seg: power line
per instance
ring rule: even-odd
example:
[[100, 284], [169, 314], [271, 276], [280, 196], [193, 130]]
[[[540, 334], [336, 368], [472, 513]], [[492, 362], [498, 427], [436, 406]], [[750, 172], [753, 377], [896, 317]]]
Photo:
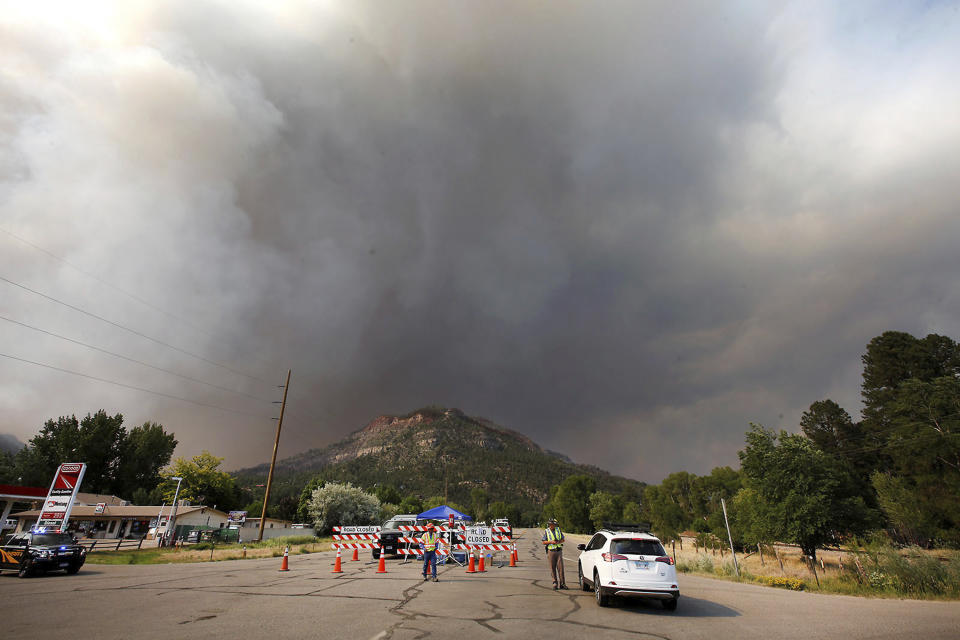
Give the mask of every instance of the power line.
[[231, 409], [216, 405], [201, 402], [145, 388], [127, 384], [102, 378], [23, 358], [4, 353], [0, 353], [0, 357], [4, 357], [9, 359], [34, 365], [89, 379], [125, 388], [143, 392], [222, 411], [250, 417], [264, 419], [270, 416]]
[[[133, 300], [149, 308], [176, 320], [197, 331], [209, 337], [217, 339], [217, 335], [201, 327], [195, 323], [179, 315], [162, 308], [148, 301], [125, 289], [113, 284], [91, 272], [87, 271], [50, 251], [6, 229], [0, 227], [0, 231], [22, 243], [52, 258], [86, 276], [110, 288], [127, 296]], [[262, 362], [267, 362], [258, 356], [253, 356]]]
[[243, 372], [170, 344], [148, 335], [63, 301], [8, 279], [0, 275], [0, 280], [83, 314], [101, 321], [181, 353], [244, 377], [261, 382], [269, 383], [269, 381]]
[[181, 378], [193, 382], [263, 402], [271, 402], [257, 396], [225, 387], [189, 376], [120, 354], [71, 338], [0, 315], [0, 319], [26, 328], [97, 351], [131, 362]]

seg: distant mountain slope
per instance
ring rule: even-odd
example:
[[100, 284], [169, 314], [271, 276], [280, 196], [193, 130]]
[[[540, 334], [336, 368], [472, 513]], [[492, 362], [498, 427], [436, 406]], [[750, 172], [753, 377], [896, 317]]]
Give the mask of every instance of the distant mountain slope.
[[[367, 489], [377, 484], [392, 484], [404, 495], [412, 493], [427, 497], [446, 494], [451, 501], [469, 505], [471, 488], [481, 487], [488, 491], [491, 501], [504, 500], [525, 508], [540, 507], [549, 497], [550, 488], [570, 475], [585, 474], [595, 478], [599, 489], [639, 495], [644, 485], [640, 482], [612, 475], [596, 467], [571, 463], [565, 456], [544, 450], [527, 437], [481, 418], [469, 417], [459, 410], [430, 407], [417, 410], [405, 416], [381, 416], [339, 442], [322, 449], [315, 449], [278, 461], [275, 482], [293, 491], [318, 474], [327, 479], [352, 482]], [[262, 483], [270, 465], [264, 464], [235, 472], [241, 483]]]
[[12, 453], [17, 453], [27, 445], [21, 442], [14, 436], [10, 434], [0, 434], [0, 450]]

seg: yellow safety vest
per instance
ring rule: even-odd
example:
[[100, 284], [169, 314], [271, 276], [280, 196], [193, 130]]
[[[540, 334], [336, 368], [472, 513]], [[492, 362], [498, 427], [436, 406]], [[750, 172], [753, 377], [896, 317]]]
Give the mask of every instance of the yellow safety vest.
[[558, 550], [562, 549], [562, 543], [564, 539], [563, 533], [558, 527], [553, 530], [547, 528], [545, 531], [545, 536], [548, 541], [547, 548], [549, 550]]
[[438, 537], [436, 533], [427, 532], [421, 539], [424, 544], [425, 550], [428, 552], [437, 550], [436, 548]]

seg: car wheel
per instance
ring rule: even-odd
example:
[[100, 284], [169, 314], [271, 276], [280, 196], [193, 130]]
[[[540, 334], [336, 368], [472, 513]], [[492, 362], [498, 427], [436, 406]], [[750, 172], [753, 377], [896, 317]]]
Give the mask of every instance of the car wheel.
[[603, 592], [597, 572], [595, 570], [593, 578], [595, 596], [597, 603], [600, 607], [607, 607], [609, 604], [609, 596]]
[[376, 549], [372, 550], [372, 556], [374, 560], [378, 560], [380, 556], [380, 552], [379, 549]]
[[66, 568], [66, 572], [68, 575], [72, 575], [77, 574], [80, 568], [80, 565], [76, 563], [72, 563]]
[[590, 587], [585, 578], [582, 571], [582, 566], [578, 562], [578, 572], [579, 584], [582, 591], [590, 591]]
[[678, 599], [672, 598], [667, 600], [663, 600], [662, 603], [663, 609], [669, 611], [676, 611], [678, 603]]

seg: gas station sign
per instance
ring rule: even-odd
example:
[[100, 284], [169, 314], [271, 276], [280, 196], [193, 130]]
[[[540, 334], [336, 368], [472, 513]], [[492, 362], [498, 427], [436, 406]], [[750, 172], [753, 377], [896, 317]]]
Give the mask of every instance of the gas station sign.
[[86, 463], [65, 463], [60, 465], [56, 473], [36, 524], [40, 527], [51, 527], [61, 531], [65, 531], [74, 502], [86, 469]]

